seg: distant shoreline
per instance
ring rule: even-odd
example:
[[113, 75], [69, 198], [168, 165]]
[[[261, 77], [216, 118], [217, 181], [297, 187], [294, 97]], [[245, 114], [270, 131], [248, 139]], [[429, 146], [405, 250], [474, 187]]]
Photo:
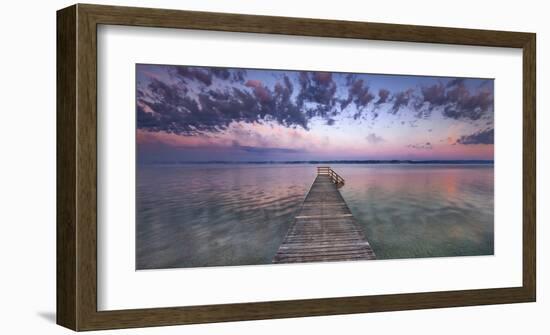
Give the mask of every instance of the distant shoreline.
[[215, 165], [273, 165], [278, 164], [295, 165], [312, 164], [310, 165], [329, 164], [433, 164], [452, 164], [456, 165], [461, 164], [490, 165], [494, 165], [494, 160], [317, 160], [312, 160], [310, 161], [198, 161], [194, 162], [172, 161], [160, 161], [143, 163], [138, 163], [138, 165], [157, 165], [161, 164], [166, 165]]

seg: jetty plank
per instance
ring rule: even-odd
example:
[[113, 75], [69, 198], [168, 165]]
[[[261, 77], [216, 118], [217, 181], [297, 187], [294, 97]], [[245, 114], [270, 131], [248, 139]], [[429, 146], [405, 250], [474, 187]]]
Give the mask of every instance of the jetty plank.
[[319, 167], [317, 176], [308, 193], [286, 236], [273, 259], [273, 263], [319, 262], [328, 261], [371, 260], [376, 258], [375, 254], [361, 229], [340, 193], [338, 187], [344, 184], [344, 179], [328, 167]]

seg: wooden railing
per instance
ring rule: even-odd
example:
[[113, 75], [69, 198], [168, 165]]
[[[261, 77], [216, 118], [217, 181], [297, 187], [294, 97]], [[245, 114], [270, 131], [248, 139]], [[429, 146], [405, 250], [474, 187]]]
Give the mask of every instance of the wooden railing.
[[322, 167], [317, 167], [317, 174], [320, 175], [326, 175], [330, 177], [332, 182], [338, 185], [339, 186], [344, 185], [345, 181], [344, 179], [328, 166], [320, 166]]

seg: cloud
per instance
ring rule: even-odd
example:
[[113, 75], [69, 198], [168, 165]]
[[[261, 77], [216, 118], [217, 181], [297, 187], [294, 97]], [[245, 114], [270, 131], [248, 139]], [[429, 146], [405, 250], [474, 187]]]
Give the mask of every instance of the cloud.
[[490, 84], [491, 82], [492, 84], [492, 80], [488, 79], [481, 81], [478, 86], [478, 88], [481, 88], [486, 86]]
[[364, 81], [363, 79], [357, 79], [353, 75], [347, 79], [348, 85], [348, 98], [340, 100], [340, 106], [342, 110], [346, 108], [353, 102], [358, 112], [354, 115], [354, 119], [358, 118], [362, 115], [363, 109], [367, 107], [370, 102], [374, 100], [375, 96], [371, 93], [370, 88]]
[[233, 70], [232, 73], [231, 80], [234, 82], [244, 82], [246, 73], [247, 73], [246, 70], [242, 69], [235, 69], [237, 70]]
[[390, 97], [390, 93], [392, 93], [388, 90], [383, 88], [381, 89], [380, 89], [378, 93], [379, 99], [377, 100], [375, 104], [378, 105], [388, 102], [388, 98]]
[[367, 135], [366, 139], [369, 143], [374, 144], [378, 144], [385, 141], [384, 140], [381, 136], [379, 136], [374, 133], [371, 133]]
[[244, 146], [235, 141], [232, 147], [243, 151], [248, 153], [263, 154], [267, 155], [272, 154], [287, 154], [300, 153], [304, 153], [307, 151], [300, 149], [287, 148], [271, 147], [266, 147]]
[[391, 110], [391, 114], [396, 114], [402, 107], [407, 106], [408, 106], [410, 101], [413, 96], [414, 89], [411, 88], [406, 90], [395, 93], [393, 97], [392, 98], [393, 104]]
[[[136, 109], [138, 128], [149, 131], [161, 131], [183, 135], [224, 131], [231, 122], [257, 123], [270, 122], [287, 127], [298, 127], [308, 130], [313, 119], [320, 119], [325, 126], [339, 125], [344, 117], [362, 118], [368, 112], [372, 117], [373, 124], [378, 117], [384, 113], [395, 115], [404, 110], [412, 113], [413, 121], [409, 121], [411, 127], [416, 126], [416, 121], [430, 117], [433, 111], [438, 111], [444, 118], [459, 120], [477, 120], [492, 121], [493, 97], [491, 86], [487, 85], [469, 90], [465, 80], [460, 78], [437, 82], [433, 85], [393, 91], [383, 87], [374, 92], [367, 82], [368, 76], [325, 72], [294, 72], [285, 71], [276, 76], [267, 76], [255, 70], [249, 70], [206, 67], [141, 65], [137, 68], [147, 78], [138, 83], [136, 94]], [[344, 84], [338, 90], [337, 83]]]
[[228, 70], [230, 69], [222, 68], [211, 68], [210, 70], [213, 75], [223, 80], [227, 80], [230, 79], [231, 75], [231, 72]]
[[[190, 135], [202, 132], [217, 132], [226, 128], [232, 121], [252, 123], [268, 119], [286, 126], [300, 126], [307, 130], [308, 119], [298, 106], [290, 99], [292, 92], [292, 86], [289, 80], [285, 80], [272, 91], [259, 81], [248, 80], [244, 86], [231, 85], [221, 88], [204, 88], [195, 94], [190, 94], [187, 88], [188, 82], [181, 82], [169, 84], [157, 79], [151, 79], [144, 92], [140, 89], [137, 95], [137, 111], [138, 128], [153, 131], [164, 131], [177, 134]], [[196, 72], [192, 72], [193, 82], [205, 83], [205, 77], [197, 77]], [[153, 111], [148, 114], [146, 110]]]
[[468, 145], [477, 144], [494, 144], [494, 128], [487, 128], [474, 133], [473, 134], [461, 136], [456, 142], [456, 144]]
[[233, 121], [251, 123], [263, 121], [274, 121], [282, 125], [290, 127], [298, 126], [308, 130], [308, 122], [316, 116], [325, 120], [328, 126], [336, 123], [335, 117], [340, 111], [336, 105], [336, 84], [333, 79], [333, 74], [328, 72], [297, 72], [298, 89], [295, 93], [295, 85], [287, 75], [270, 86], [261, 80], [249, 78], [244, 70], [201, 67], [171, 66], [166, 70], [176, 78], [171, 81], [163, 80], [158, 77], [149, 77], [147, 85], [138, 88], [136, 95], [137, 99], [138, 128], [153, 131], [164, 131], [177, 134], [190, 135], [205, 132], [218, 132], [224, 129]]
[[259, 101], [261, 102], [259, 103], [264, 103], [268, 102], [272, 100], [272, 96], [270, 90], [261, 83], [261, 81], [255, 80], [248, 80], [245, 84], [245, 86], [253, 88], [254, 94]]
[[446, 86], [440, 83], [434, 85], [421, 88], [421, 92], [423, 99], [422, 103], [427, 103], [430, 110], [438, 106], [446, 104], [448, 99], [446, 95]]
[[204, 68], [199, 68], [183, 66], [176, 66], [175, 69], [178, 76], [184, 80], [197, 80], [204, 84], [208, 86], [212, 84], [212, 77], [213, 75], [211, 70]]
[[454, 78], [447, 83], [446, 87], [451, 87], [456, 86], [463, 85], [465, 78]]
[[336, 101], [335, 97], [336, 89], [336, 84], [332, 77], [332, 73], [326, 72], [309, 72], [301, 71], [298, 76], [298, 81], [300, 89], [296, 99], [296, 103], [298, 108], [305, 110], [309, 118], [320, 116], [326, 118], [329, 116], [335, 106]]
[[422, 118], [429, 117], [434, 110], [441, 110], [442, 115], [447, 118], [458, 120], [478, 120], [486, 116], [493, 116], [488, 114], [492, 113], [494, 99], [491, 91], [483, 87], [479, 87], [472, 92], [465, 86], [465, 79], [461, 78], [456, 78], [445, 84], [439, 83], [429, 86], [422, 87], [420, 96], [419, 96], [415, 105], [417, 110], [417, 117]]
[[421, 150], [432, 150], [433, 148], [431, 142], [424, 142], [426, 143], [412, 144], [407, 145], [408, 148], [416, 149]]
[[[168, 148], [180, 149], [193, 148], [207, 148], [205, 147], [224, 149], [224, 148], [243, 153], [254, 151], [263, 151], [258, 148], [268, 148], [291, 149], [300, 152], [306, 152], [318, 150], [321, 148], [327, 148], [327, 144], [324, 138], [300, 128], [290, 128], [272, 123], [255, 123], [233, 122], [225, 130], [215, 133], [207, 133], [190, 136], [180, 135], [163, 131], [153, 132], [140, 129], [137, 130], [137, 140], [139, 145], [146, 144], [161, 144]], [[288, 150], [283, 150], [279, 153], [285, 152], [290, 153]], [[240, 149], [237, 147], [249, 147]]]
[[206, 86], [211, 86], [215, 78], [225, 81], [236, 82], [244, 82], [244, 78], [246, 74], [246, 70], [242, 69], [233, 69], [210, 67], [175, 66], [171, 66], [170, 69], [172, 74], [185, 83], [192, 81], [196, 81]]

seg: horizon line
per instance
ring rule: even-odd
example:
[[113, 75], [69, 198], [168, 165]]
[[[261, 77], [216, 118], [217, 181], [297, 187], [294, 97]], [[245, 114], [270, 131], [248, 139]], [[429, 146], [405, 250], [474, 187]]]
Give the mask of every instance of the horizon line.
[[307, 160], [285, 161], [224, 161], [220, 160], [206, 161], [162, 161], [140, 162], [135, 162], [139, 165], [166, 164], [225, 164], [244, 164], [242, 165], [251, 164], [311, 164], [494, 164], [494, 160], [462, 159], [464, 160], [398, 160], [392, 159], [390, 160]]

